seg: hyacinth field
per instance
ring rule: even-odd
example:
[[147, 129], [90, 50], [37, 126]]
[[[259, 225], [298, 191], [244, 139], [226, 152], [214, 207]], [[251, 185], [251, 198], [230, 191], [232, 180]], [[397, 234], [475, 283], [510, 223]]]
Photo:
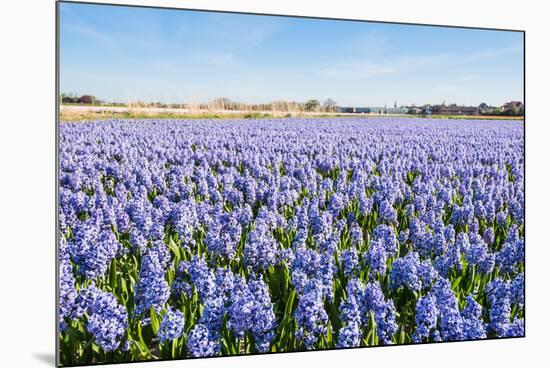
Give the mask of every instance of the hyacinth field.
[[60, 124], [59, 254], [59, 351], [61, 365], [185, 358], [524, 336], [524, 122], [387, 118], [359, 119], [332, 119], [214, 120], [120, 120]]

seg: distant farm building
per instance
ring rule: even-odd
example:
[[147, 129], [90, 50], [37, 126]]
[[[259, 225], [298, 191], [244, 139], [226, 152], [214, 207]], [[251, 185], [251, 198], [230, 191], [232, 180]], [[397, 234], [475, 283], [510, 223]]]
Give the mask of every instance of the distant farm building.
[[450, 105], [435, 105], [431, 107], [432, 114], [437, 115], [478, 115], [479, 111], [478, 107], [470, 106], [460, 106], [454, 104]]
[[514, 114], [522, 113], [524, 110], [524, 106], [522, 102], [516, 101], [512, 101], [504, 104], [501, 108], [501, 112], [506, 113], [516, 113]]
[[339, 107], [339, 112], [344, 113], [356, 113], [360, 114], [363, 113], [363, 114], [367, 113], [371, 113], [371, 112], [370, 108], [366, 107]]
[[84, 95], [80, 97], [79, 97], [77, 101], [78, 103], [85, 104], [92, 104], [96, 102], [96, 98], [94, 96], [88, 95]]

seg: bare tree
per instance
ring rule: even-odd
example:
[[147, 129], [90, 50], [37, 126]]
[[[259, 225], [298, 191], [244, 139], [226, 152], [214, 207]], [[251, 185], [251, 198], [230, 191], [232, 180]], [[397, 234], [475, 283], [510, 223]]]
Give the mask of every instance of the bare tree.
[[334, 100], [330, 98], [329, 98], [323, 102], [323, 107], [324, 111], [329, 112], [335, 112], [337, 107], [337, 102]]

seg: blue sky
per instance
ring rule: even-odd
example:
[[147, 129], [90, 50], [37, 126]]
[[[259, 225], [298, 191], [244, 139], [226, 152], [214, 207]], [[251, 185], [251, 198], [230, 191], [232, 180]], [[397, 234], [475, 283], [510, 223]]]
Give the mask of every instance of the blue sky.
[[509, 100], [523, 100], [523, 34], [518, 32], [494, 31], [264, 16], [62, 3], [60, 7], [60, 90], [65, 93], [92, 94], [103, 100], [124, 102], [130, 100], [173, 102], [198, 102], [225, 96], [236, 101], [256, 103], [277, 100], [335, 99], [341, 106], [371, 106], [392, 105], [396, 99], [399, 105], [438, 103], [478, 104], [482, 102], [498, 106]]

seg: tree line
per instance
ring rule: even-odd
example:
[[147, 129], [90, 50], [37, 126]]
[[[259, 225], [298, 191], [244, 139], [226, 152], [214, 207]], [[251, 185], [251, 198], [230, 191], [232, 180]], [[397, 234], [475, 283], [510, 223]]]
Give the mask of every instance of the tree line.
[[177, 108], [195, 110], [213, 110], [236, 111], [261, 111], [284, 112], [337, 112], [339, 108], [336, 101], [331, 98], [321, 101], [317, 99], [312, 99], [302, 102], [279, 100], [266, 103], [261, 103], [253, 104], [234, 101], [228, 98], [218, 98], [207, 102], [191, 103], [174, 103], [154, 102], [128, 101], [127, 103], [107, 102], [101, 100], [92, 95], [81, 95], [62, 93], [60, 99], [62, 104], [104, 105], [117, 106], [144, 107], [173, 108]]

